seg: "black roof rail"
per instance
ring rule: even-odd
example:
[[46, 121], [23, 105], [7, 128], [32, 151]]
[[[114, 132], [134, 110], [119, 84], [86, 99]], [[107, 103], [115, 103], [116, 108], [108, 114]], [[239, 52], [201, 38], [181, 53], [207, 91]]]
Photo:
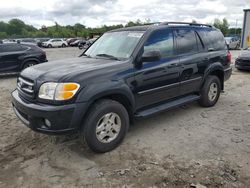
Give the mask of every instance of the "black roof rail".
[[161, 22], [160, 25], [184, 25], [197, 26], [204, 27], [208, 27], [212, 28], [214, 26], [207, 24], [194, 23], [184, 22]]

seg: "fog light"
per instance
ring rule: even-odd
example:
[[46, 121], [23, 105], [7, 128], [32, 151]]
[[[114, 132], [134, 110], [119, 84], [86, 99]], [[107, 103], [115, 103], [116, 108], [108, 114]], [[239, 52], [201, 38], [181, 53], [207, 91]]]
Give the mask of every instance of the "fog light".
[[50, 128], [51, 127], [51, 123], [48, 119], [44, 119], [45, 125]]

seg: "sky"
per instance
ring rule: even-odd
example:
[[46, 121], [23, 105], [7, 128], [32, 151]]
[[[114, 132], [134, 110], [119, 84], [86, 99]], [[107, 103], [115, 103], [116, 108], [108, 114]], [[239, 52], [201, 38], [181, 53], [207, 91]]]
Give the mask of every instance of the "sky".
[[143, 21], [150, 18], [151, 22], [168, 21], [190, 21], [195, 20], [200, 23], [212, 23], [215, 18], [224, 19], [222, 18], [227, 18], [231, 27], [235, 27], [237, 22], [238, 27], [242, 27], [243, 13], [243, 9], [250, 9], [250, 0], [41, 0], [0, 0], [0, 21], [4, 21], [6, 22], [13, 18], [18, 18], [29, 24], [39, 28], [43, 25], [50, 26], [56, 22], [61, 25], [73, 25], [76, 23], [80, 23], [89, 27], [98, 27], [103, 25], [124, 24], [130, 21], [135, 21], [139, 19]]

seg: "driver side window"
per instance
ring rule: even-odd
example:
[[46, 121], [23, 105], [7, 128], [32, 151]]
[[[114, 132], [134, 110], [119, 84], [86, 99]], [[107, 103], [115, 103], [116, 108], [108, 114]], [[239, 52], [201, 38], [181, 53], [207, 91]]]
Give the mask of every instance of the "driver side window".
[[144, 52], [149, 51], [155, 50], [160, 51], [161, 55], [161, 57], [167, 57], [173, 55], [174, 55], [174, 49], [173, 32], [170, 30], [165, 29], [163, 30], [159, 30], [152, 33], [146, 42], [144, 46]]

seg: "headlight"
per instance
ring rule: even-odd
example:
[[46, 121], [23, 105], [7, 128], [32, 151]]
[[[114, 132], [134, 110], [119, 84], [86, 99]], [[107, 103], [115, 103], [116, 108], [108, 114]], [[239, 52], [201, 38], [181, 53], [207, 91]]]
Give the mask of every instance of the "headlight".
[[42, 84], [39, 91], [39, 98], [43, 99], [52, 100], [57, 100], [59, 101], [71, 99], [79, 89], [80, 85], [76, 83], [60, 83], [48, 82], [43, 84]]

